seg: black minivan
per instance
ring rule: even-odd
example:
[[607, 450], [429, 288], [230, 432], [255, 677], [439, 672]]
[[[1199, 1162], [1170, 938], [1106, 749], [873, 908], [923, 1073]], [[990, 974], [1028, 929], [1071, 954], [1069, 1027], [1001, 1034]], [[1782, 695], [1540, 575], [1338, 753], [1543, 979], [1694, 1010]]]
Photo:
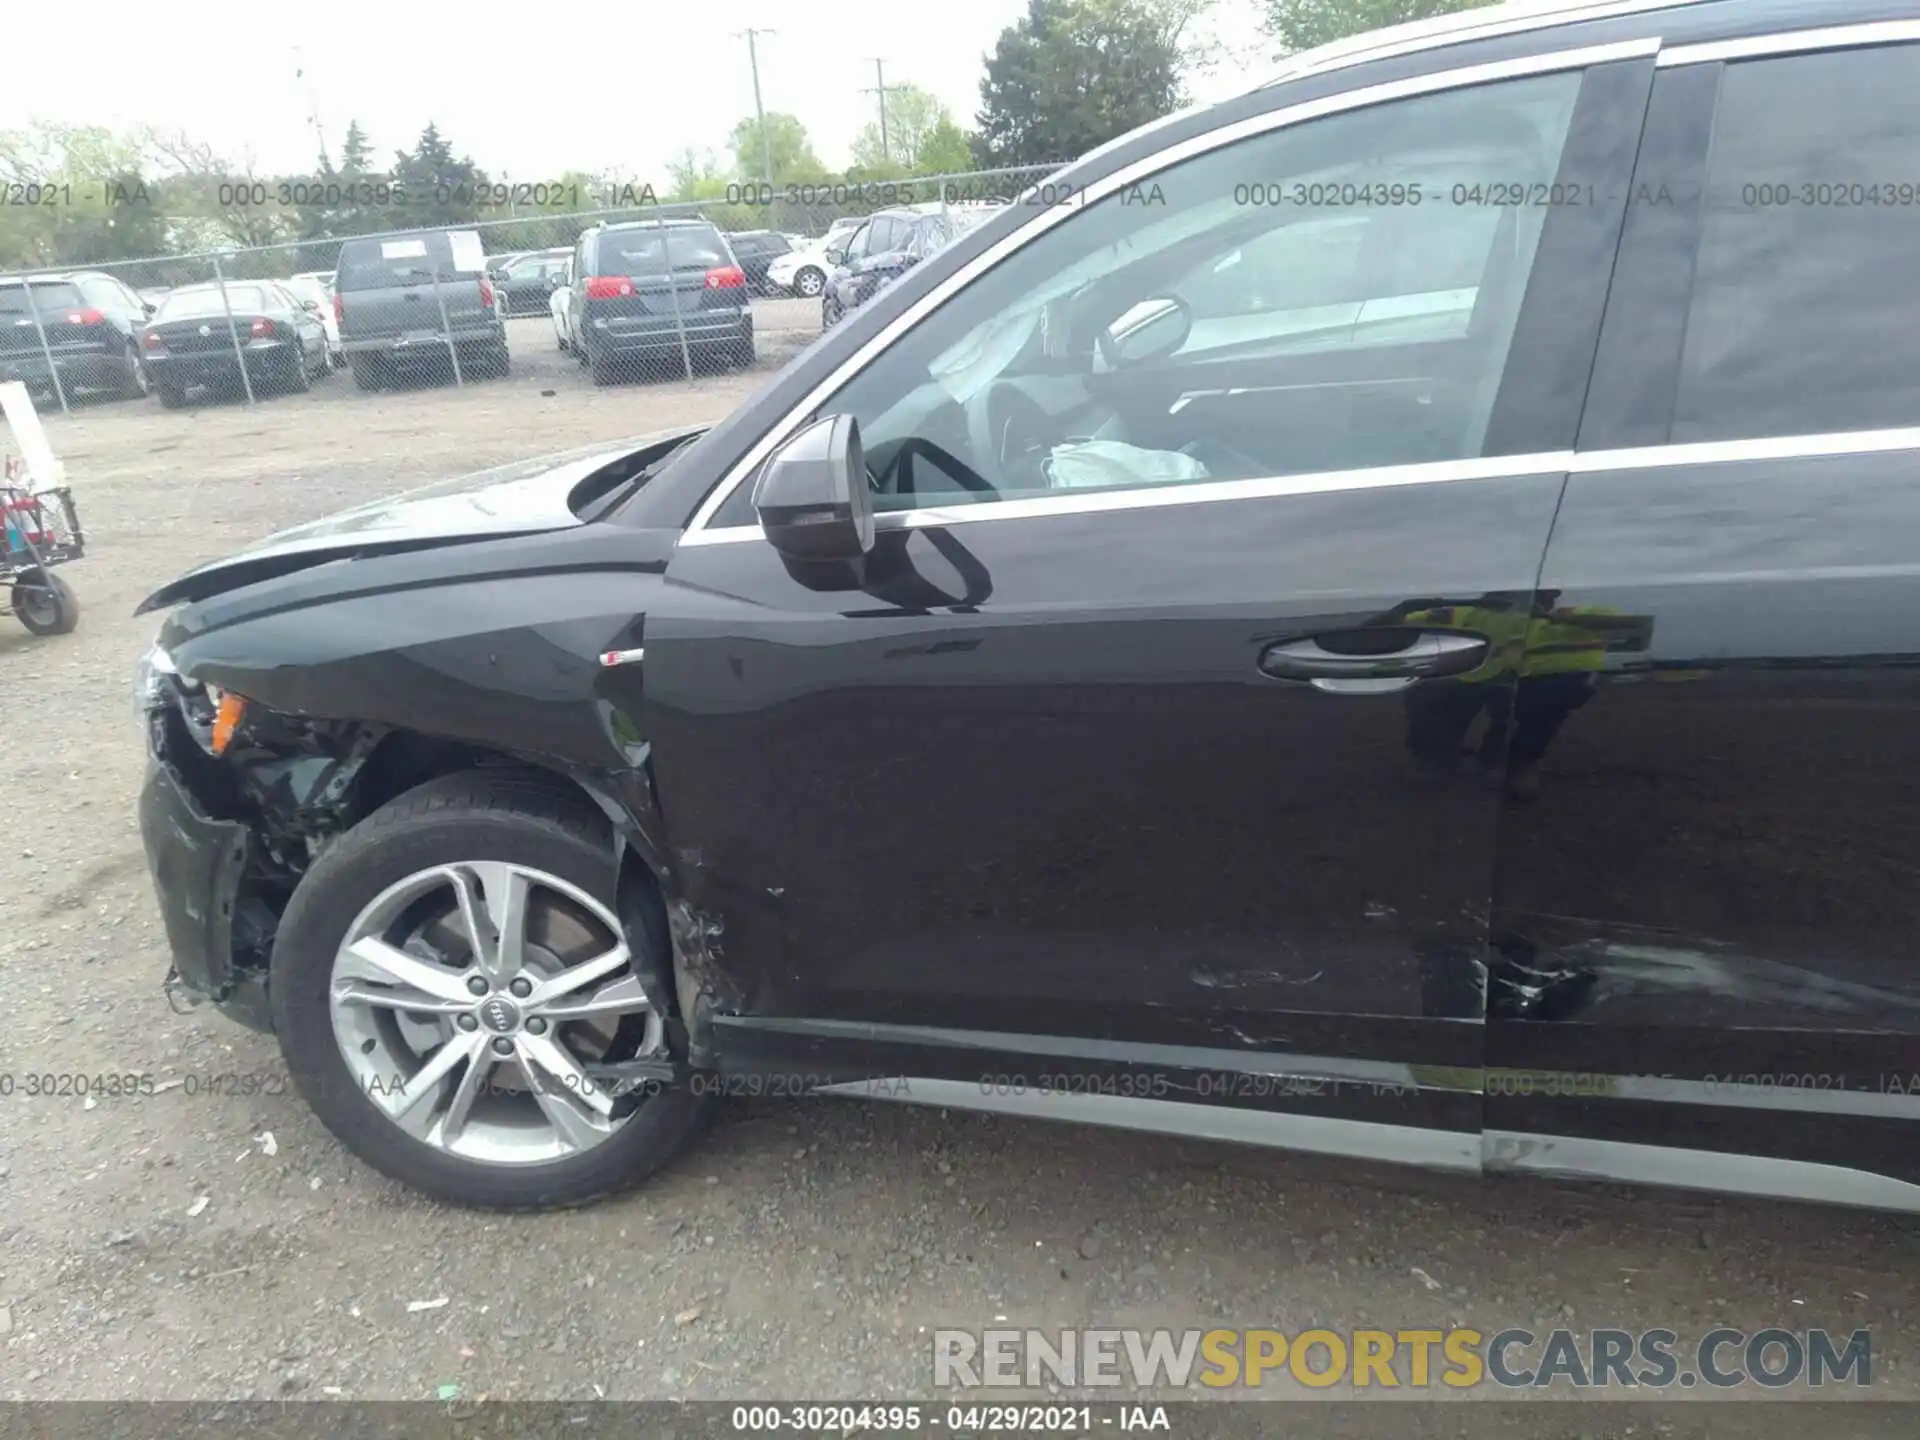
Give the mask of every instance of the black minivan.
[[678, 367], [711, 361], [746, 368], [755, 362], [754, 330], [747, 276], [722, 232], [705, 220], [679, 219], [654, 222], [601, 225], [585, 231], [576, 244], [566, 322], [571, 351], [598, 385], [639, 371], [648, 362], [670, 360]]
[[140, 681], [151, 761], [140, 816], [173, 957], [170, 989], [276, 1033], [300, 1090], [347, 1147], [395, 1177], [462, 1204], [526, 1206], [583, 1201], [664, 1165], [730, 1088], [882, 1098], [1431, 1166], [1655, 1183], [1920, 1211], [1920, 332], [1911, 157], [1920, 141], [1920, 4], [1829, 3], [1815, 24], [1761, 0], [1480, 9], [1291, 58], [1278, 82], [1104, 146], [899, 278], [717, 424], [445, 485], [298, 529], [167, 585], [143, 607], [168, 613]]

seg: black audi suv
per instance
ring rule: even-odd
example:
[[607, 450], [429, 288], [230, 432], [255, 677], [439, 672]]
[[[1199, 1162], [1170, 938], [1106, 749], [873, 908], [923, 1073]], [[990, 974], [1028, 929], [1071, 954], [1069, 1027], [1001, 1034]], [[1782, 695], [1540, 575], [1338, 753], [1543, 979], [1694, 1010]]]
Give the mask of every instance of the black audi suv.
[[[303, 1095], [352, 1151], [415, 1186], [463, 1204], [578, 1203], [666, 1164], [730, 1081], [1119, 1126], [1467, 1172], [1525, 1172], [1920, 1209], [1920, 887], [1920, 330], [1908, 160], [1920, 138], [1920, 5], [1831, 3], [1817, 17], [1752, 0], [1483, 9], [1293, 57], [1273, 84], [1115, 140], [900, 277], [718, 423], [444, 485], [295, 530], [166, 585], [143, 608], [166, 615], [139, 682], [151, 761], [140, 818], [174, 960], [169, 988], [276, 1034]], [[731, 264], [716, 247], [688, 271], [693, 295]], [[637, 282], [622, 324], [664, 324]]]

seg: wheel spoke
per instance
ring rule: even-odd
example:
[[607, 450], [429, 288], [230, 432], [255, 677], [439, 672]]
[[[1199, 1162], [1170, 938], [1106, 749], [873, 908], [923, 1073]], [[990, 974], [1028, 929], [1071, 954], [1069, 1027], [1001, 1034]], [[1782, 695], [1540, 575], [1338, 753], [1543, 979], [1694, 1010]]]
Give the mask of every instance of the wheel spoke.
[[476, 1042], [471, 1047], [470, 1063], [456, 1085], [448, 1104], [439, 1135], [439, 1143], [447, 1148], [453, 1146], [460, 1138], [472, 1109], [498, 1062], [488, 1045]]
[[623, 941], [615, 945], [611, 950], [562, 971], [537, 985], [526, 1000], [526, 1008], [531, 1012], [548, 1013], [545, 1008], [558, 997], [575, 992], [592, 983], [627, 967], [632, 959], [628, 948]]
[[520, 1053], [539, 1069], [548, 1073], [546, 1077], [535, 1082], [535, 1093], [573, 1102], [605, 1117], [611, 1114], [613, 1102], [604, 1087], [587, 1075], [570, 1054], [551, 1037], [523, 1034], [518, 1037]]
[[434, 1051], [416, 1073], [408, 1079], [399, 1092], [387, 1098], [386, 1112], [394, 1122], [418, 1138], [424, 1138], [432, 1126], [434, 1106], [421, 1107], [423, 1101], [436, 1094], [455, 1066], [472, 1059], [485, 1042], [481, 1036], [464, 1034], [457, 1035]]
[[601, 986], [590, 995], [579, 999], [558, 1001], [542, 1006], [539, 1013], [551, 1021], [558, 1022], [624, 1014], [649, 1010], [651, 1005], [637, 977], [629, 974]]
[[459, 1000], [439, 998], [409, 987], [376, 986], [355, 980], [336, 982], [331, 993], [335, 1004], [358, 1005], [428, 1014], [456, 1014], [469, 1010], [474, 1003], [471, 997], [463, 997]]
[[560, 1143], [569, 1150], [584, 1150], [596, 1144], [611, 1131], [611, 1121], [590, 1108], [576, 1092], [562, 1087], [533, 1060], [527, 1042], [531, 1037], [523, 1036], [518, 1058], [526, 1083], [538, 1106]]
[[376, 936], [365, 936], [355, 941], [343, 951], [337, 960], [334, 973], [336, 980], [359, 980], [412, 991], [438, 999], [471, 1003], [459, 972], [410, 955]]
[[480, 862], [458, 868], [454, 873], [463, 919], [474, 942], [474, 963], [495, 986], [502, 986], [519, 974], [523, 967], [531, 882], [528, 876], [514, 866], [496, 862]]

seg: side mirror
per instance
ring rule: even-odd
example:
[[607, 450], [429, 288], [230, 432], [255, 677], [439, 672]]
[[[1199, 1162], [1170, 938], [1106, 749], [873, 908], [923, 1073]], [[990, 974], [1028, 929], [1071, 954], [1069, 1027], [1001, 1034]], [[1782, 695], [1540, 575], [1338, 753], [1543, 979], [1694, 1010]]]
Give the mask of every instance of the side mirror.
[[150, 317], [154, 316], [157, 312], [158, 306], [153, 302], [148, 301], [143, 303], [143, 309], [145, 316]]
[[753, 504], [767, 540], [782, 556], [797, 562], [848, 562], [861, 560], [873, 545], [874, 521], [871, 489], [857, 423], [851, 415], [835, 415], [819, 420], [797, 433], [770, 457], [754, 489]]
[[1156, 297], [1135, 305], [1112, 321], [1099, 336], [1099, 343], [1108, 364], [1118, 369], [1169, 357], [1184, 344], [1192, 331], [1192, 313], [1185, 303], [1173, 297]]

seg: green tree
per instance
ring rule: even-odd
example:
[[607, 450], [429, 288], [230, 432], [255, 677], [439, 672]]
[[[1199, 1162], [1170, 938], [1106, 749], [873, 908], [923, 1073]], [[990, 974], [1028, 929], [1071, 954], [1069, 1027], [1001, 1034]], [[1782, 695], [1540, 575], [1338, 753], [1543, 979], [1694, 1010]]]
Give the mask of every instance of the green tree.
[[967, 171], [972, 165], [971, 139], [950, 116], [943, 114], [924, 138], [917, 154], [915, 168], [921, 175], [947, 175]]
[[1167, 6], [1144, 0], [1029, 0], [1027, 16], [1004, 30], [987, 60], [973, 149], [982, 167], [1006, 167], [1066, 161], [1179, 107], [1183, 99], [1178, 31], [1168, 24]]
[[883, 148], [881, 128], [877, 119], [864, 125], [854, 140], [851, 153], [854, 164], [870, 171], [897, 166], [902, 173], [928, 173], [921, 156], [942, 121], [951, 129], [957, 130], [945, 105], [927, 91], [910, 83], [888, 87], [885, 103], [887, 121]]
[[[728, 143], [734, 157], [734, 175], [739, 181], [758, 182], [769, 178], [774, 182], [819, 179], [828, 172], [813, 150], [805, 128], [797, 118], [784, 112], [770, 112], [765, 115], [766, 149], [763, 153], [760, 121], [752, 116], [743, 118], [731, 130]], [[772, 166], [771, 177], [763, 173], [768, 157]]]
[[0, 267], [32, 267], [65, 264], [103, 264], [118, 260], [155, 256], [165, 251], [168, 237], [167, 202], [137, 135], [121, 135], [101, 127], [37, 123], [20, 130], [0, 132], [0, 183], [21, 188], [15, 193], [38, 202], [0, 206]]
[[469, 156], [458, 156], [431, 121], [423, 130], [413, 150], [396, 152], [391, 179], [405, 190], [404, 209], [396, 209], [410, 228], [476, 224], [482, 214], [476, 191], [489, 183], [488, 178]]
[[1376, 29], [1451, 13], [1487, 4], [1492, 0], [1265, 0], [1265, 28], [1289, 54]]

